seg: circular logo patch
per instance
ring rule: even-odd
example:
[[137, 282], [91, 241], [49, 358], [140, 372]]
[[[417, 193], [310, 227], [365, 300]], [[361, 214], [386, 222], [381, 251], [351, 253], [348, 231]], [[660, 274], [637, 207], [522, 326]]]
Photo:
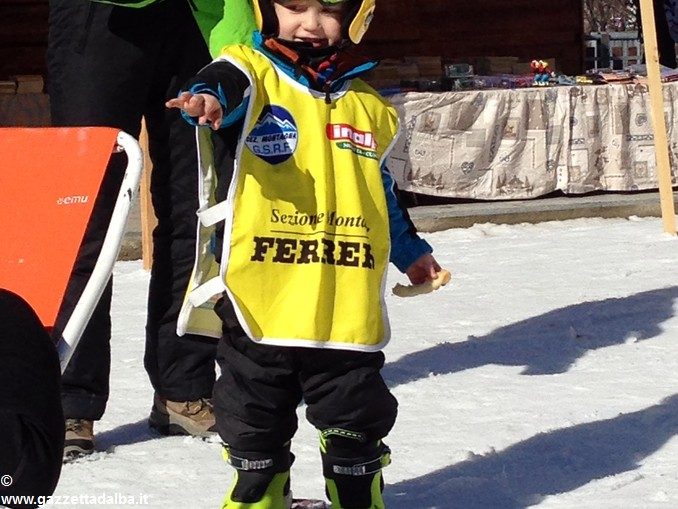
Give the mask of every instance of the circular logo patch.
[[291, 114], [284, 108], [274, 105], [267, 105], [262, 111], [255, 125], [246, 138], [245, 143], [249, 150], [257, 156], [270, 164], [279, 164], [290, 158], [296, 149], [298, 137], [298, 132], [296, 124]]

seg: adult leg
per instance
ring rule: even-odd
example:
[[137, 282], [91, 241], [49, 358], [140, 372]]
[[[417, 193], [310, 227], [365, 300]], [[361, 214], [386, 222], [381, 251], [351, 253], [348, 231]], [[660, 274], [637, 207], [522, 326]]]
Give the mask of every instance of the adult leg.
[[179, 338], [176, 333], [176, 324], [194, 262], [198, 197], [197, 153], [194, 128], [185, 122], [177, 110], [164, 107], [165, 100], [176, 97], [183, 84], [211, 60], [207, 47], [185, 0], [166, 0], [153, 7], [159, 11], [158, 18], [163, 20], [164, 51], [156, 64], [156, 71], [145, 109], [153, 169], [151, 180], [151, 193], [158, 224], [153, 234], [154, 248], [149, 293], [146, 338], [145, 366], [157, 395], [176, 402], [188, 402], [211, 397], [215, 378], [216, 341], [199, 336], [187, 335]]
[[[153, 23], [141, 26], [134, 17], [136, 9], [125, 9], [87, 0], [50, 0], [50, 27], [48, 51], [49, 89], [53, 126], [108, 126], [120, 128], [137, 137], [152, 59], [147, 48], [133, 40], [135, 30], [144, 35], [143, 41], [153, 41]], [[111, 287], [109, 283], [83, 335], [79, 345], [63, 377], [62, 397], [66, 417], [96, 420], [103, 415], [108, 396], [108, 381], [110, 365], [110, 307]], [[91, 273], [109, 222], [117, 187], [124, 171], [125, 161], [123, 155], [112, 156], [92, 219], [87, 229], [55, 328], [58, 337]]]

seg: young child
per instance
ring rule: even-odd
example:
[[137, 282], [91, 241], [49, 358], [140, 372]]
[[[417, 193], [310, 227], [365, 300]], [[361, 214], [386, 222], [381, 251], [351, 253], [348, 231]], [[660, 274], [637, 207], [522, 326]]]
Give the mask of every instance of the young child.
[[220, 283], [225, 296], [215, 307], [224, 324], [218, 354], [221, 371], [213, 396], [218, 431], [225, 444], [225, 457], [236, 470], [235, 481], [222, 506], [229, 509], [284, 509], [290, 507], [290, 442], [297, 428], [296, 407], [304, 399], [308, 420], [319, 430], [325, 487], [333, 509], [383, 509], [381, 468], [389, 463], [389, 450], [382, 441], [394, 424], [398, 405], [380, 376], [389, 329], [383, 296], [388, 259], [416, 285], [435, 278], [440, 269], [427, 243], [418, 237], [405, 211], [398, 205], [393, 180], [384, 163], [398, 132], [398, 113], [358, 76], [377, 65], [353, 56], [349, 48], [361, 40], [373, 15], [375, 0], [254, 0], [258, 29], [251, 47], [225, 46], [221, 57], [203, 69], [167, 107], [181, 108], [191, 122], [216, 128], [232, 146], [232, 160], [220, 162], [220, 175], [232, 174], [223, 206], [212, 207], [224, 213], [223, 240], [216, 243], [221, 265]]

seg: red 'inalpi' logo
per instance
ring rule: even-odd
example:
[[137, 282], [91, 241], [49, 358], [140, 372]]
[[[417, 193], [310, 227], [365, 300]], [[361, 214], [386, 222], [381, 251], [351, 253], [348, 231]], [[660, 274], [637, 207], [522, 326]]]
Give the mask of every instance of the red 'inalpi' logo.
[[346, 140], [356, 145], [367, 149], [374, 150], [377, 146], [372, 133], [359, 130], [347, 124], [326, 124], [326, 133], [328, 138], [335, 141]]

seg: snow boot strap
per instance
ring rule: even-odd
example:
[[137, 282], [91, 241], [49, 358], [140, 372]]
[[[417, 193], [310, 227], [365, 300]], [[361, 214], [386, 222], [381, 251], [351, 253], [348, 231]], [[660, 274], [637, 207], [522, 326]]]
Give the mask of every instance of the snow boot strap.
[[321, 449], [321, 454], [327, 495], [331, 502], [333, 509], [384, 509], [385, 505], [382, 497], [383, 481], [381, 470], [390, 463], [390, 449], [379, 441], [371, 444], [355, 444], [357, 447], [335, 447], [332, 440], [327, 439]]
[[232, 450], [226, 447], [223, 453], [225, 460], [235, 468], [235, 476], [232, 486], [223, 503], [222, 509], [288, 509], [291, 505], [290, 478], [290, 468], [293, 458], [288, 447], [272, 453], [245, 452]]

